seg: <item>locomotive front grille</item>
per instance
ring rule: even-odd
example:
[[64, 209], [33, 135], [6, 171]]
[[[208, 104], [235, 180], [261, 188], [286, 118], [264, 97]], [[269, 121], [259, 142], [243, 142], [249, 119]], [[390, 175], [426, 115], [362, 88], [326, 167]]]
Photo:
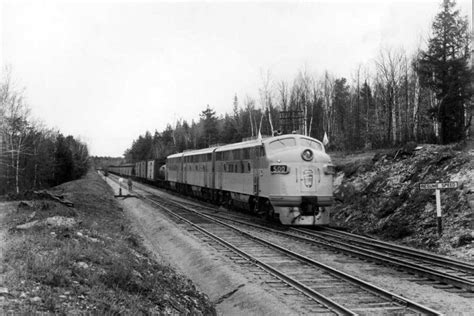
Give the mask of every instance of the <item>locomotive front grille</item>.
[[306, 196], [302, 198], [303, 202], [303, 204], [309, 204], [317, 206], [330, 206], [334, 203], [334, 199], [333, 196], [310, 196], [306, 197]]
[[298, 196], [276, 195], [269, 195], [269, 199], [273, 206], [300, 206], [303, 204], [310, 204], [316, 206], [329, 206], [333, 204], [334, 200], [332, 196]]

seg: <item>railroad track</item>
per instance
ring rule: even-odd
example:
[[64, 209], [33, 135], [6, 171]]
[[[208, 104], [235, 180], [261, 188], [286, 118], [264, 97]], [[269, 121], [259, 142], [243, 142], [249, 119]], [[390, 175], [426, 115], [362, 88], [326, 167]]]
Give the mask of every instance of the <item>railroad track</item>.
[[469, 263], [422, 251], [357, 235], [328, 228], [318, 231], [302, 228], [290, 228], [291, 231], [322, 242], [327, 246], [338, 250], [342, 249], [352, 255], [375, 262], [381, 263], [403, 269], [403, 270], [438, 282], [445, 285], [437, 286], [440, 288], [451, 289], [454, 287], [464, 290], [472, 294], [467, 296], [474, 297], [474, 265]]
[[359, 314], [423, 314], [438, 315], [438, 312], [429, 308], [387, 291], [316, 261], [277, 245], [211, 216], [195, 210], [189, 206], [183, 205], [175, 201], [166, 200], [155, 195], [146, 194], [142, 197], [168, 213], [182, 223], [186, 223], [204, 237], [207, 243], [217, 243], [241, 257], [248, 263], [255, 265], [277, 278], [277, 283], [284, 283], [282, 288], [287, 291], [287, 285], [308, 297], [312, 300], [312, 304], [305, 306], [309, 313], [329, 313], [354, 315]]
[[[255, 224], [258, 219], [252, 218], [253, 223], [249, 222], [249, 217], [239, 216], [234, 214], [216, 215], [216, 208], [198, 205], [194, 202], [179, 201], [184, 205], [195, 208], [202, 212], [224, 220], [229, 220], [238, 223], [269, 231], [315, 244], [326, 249], [346, 254], [352, 257], [356, 257], [373, 262], [396, 268], [436, 282], [433, 286], [451, 292], [460, 292], [460, 295], [467, 297], [474, 297], [474, 265], [464, 262], [426, 252], [413, 249], [373, 239], [328, 228], [317, 231], [305, 228], [284, 228], [273, 225], [261, 221], [261, 225]], [[145, 186], [141, 187], [145, 192], [150, 193]], [[413, 280], [423, 282], [422, 278]]]
[[[313, 230], [306, 228], [300, 228], [290, 227], [284, 230], [277, 226], [272, 227], [267, 224], [256, 224], [250, 222], [243, 217], [212, 215], [224, 220], [228, 220], [256, 228], [274, 232], [287, 237], [314, 244], [337, 253], [343, 253], [350, 256], [396, 268], [434, 282], [433, 287], [452, 292], [456, 292], [465, 297], [474, 297], [474, 265], [449, 258], [373, 239], [328, 228], [322, 228], [322, 230]], [[424, 279], [414, 279], [414, 281], [423, 283]]]

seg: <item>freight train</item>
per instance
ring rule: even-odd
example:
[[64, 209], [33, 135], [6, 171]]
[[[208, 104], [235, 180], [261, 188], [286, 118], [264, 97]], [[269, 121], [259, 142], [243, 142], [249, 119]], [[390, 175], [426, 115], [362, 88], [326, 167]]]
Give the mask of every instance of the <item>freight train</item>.
[[168, 156], [165, 165], [159, 166], [157, 160], [142, 161], [134, 164], [109, 167], [109, 171], [123, 176], [130, 177], [174, 190], [183, 194], [196, 197], [230, 207], [244, 208], [261, 215], [272, 218], [277, 218], [283, 225], [327, 225], [330, 221], [330, 207], [333, 203], [333, 180], [335, 168], [322, 143], [311, 137], [295, 134], [288, 134], [196, 150], [187, 151]]

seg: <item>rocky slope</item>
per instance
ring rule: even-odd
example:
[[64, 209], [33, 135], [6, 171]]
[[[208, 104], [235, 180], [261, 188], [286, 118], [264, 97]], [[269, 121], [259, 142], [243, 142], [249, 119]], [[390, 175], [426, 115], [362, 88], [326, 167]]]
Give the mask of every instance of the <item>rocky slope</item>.
[[[474, 249], [473, 245], [474, 235], [474, 174], [473, 161], [474, 151], [463, 150], [454, 146], [420, 145], [410, 143], [399, 149], [382, 152], [349, 156], [334, 155], [333, 159], [337, 166], [338, 173], [335, 180], [335, 191], [336, 205], [333, 212], [333, 221], [335, 225], [357, 233], [370, 235], [420, 248], [455, 256], [474, 261]], [[441, 190], [443, 233], [439, 238], [437, 231], [435, 190], [420, 190], [420, 183], [432, 183], [437, 181], [444, 182], [457, 181], [458, 188]]]

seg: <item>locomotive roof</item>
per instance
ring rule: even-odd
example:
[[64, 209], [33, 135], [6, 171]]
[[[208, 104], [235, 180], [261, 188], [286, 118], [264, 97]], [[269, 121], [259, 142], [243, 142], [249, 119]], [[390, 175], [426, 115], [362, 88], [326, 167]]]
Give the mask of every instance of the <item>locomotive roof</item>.
[[183, 155], [182, 151], [181, 153], [178, 153], [167, 156], [167, 159], [180, 157], [184, 156]]
[[212, 147], [208, 148], [194, 150], [191, 150], [179, 153], [174, 154], [167, 156], [167, 159], [181, 157], [194, 155], [198, 155], [203, 154], [212, 153], [216, 147]]
[[218, 147], [216, 150], [216, 152], [218, 152], [236, 149], [243, 148], [258, 146], [258, 145], [262, 144], [262, 139], [252, 139], [254, 140], [250, 140], [242, 142], [230, 144]]
[[183, 156], [199, 155], [202, 154], [212, 153], [216, 147], [212, 147], [208, 148], [200, 149], [188, 151], [183, 152]]
[[220, 152], [224, 151], [257, 146], [264, 143], [266, 144], [275, 140], [287, 138], [291, 137], [298, 138], [304, 138], [311, 139], [320, 143], [322, 143], [316, 139], [309, 136], [305, 136], [300, 134], [285, 134], [283, 135], [276, 136], [260, 139], [256, 139], [230, 144], [225, 145], [217, 147], [212, 147], [203, 149], [193, 150], [188, 151], [180, 153], [169, 155], [167, 159], [187, 156], [211, 153], [215, 150], [216, 152]]

